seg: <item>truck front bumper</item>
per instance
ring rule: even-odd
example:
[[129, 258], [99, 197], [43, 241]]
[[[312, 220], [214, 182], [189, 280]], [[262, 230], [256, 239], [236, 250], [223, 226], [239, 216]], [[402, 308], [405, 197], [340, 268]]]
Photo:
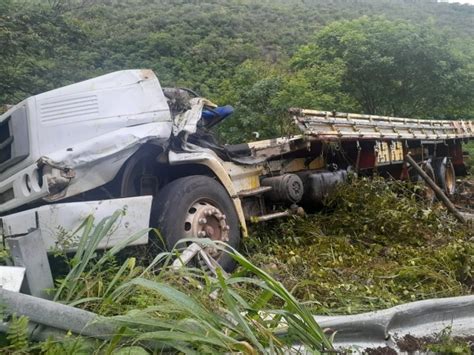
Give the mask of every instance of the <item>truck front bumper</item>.
[[[40, 229], [46, 250], [50, 251], [58, 248], [69, 251], [74, 251], [78, 237], [72, 234], [90, 214], [94, 216], [94, 224], [99, 223], [103, 218], [111, 216], [116, 210], [123, 210], [124, 214], [118, 221], [112, 232], [100, 242], [98, 249], [110, 248], [140, 231], [148, 228], [150, 219], [152, 196], [141, 196], [136, 197], [94, 201], [63, 203], [47, 205], [13, 214], [1, 217], [0, 221], [1, 233], [4, 238], [25, 235], [35, 229]], [[144, 231], [143, 236], [133, 241], [130, 245], [148, 244], [148, 234]]]

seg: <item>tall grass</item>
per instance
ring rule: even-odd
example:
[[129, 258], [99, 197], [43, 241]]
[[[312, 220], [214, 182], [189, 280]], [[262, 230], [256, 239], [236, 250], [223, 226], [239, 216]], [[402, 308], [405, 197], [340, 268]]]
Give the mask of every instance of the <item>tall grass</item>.
[[[240, 352], [247, 354], [262, 353], [282, 354], [296, 344], [303, 345], [306, 350], [317, 353], [332, 349], [332, 345], [307, 308], [303, 305], [279, 282], [263, 270], [257, 267], [241, 254], [222, 243], [216, 243], [209, 240], [201, 240], [202, 246], [212, 246], [230, 254], [240, 265], [239, 271], [230, 276], [217, 267], [216, 274], [212, 276], [199, 269], [185, 267], [179, 270], [171, 267], [171, 260], [178, 252], [160, 253], [148, 267], [136, 267], [133, 258], [128, 258], [120, 265], [114, 260], [117, 253], [133, 240], [149, 230], [141, 231], [99, 256], [96, 249], [101, 240], [110, 234], [123, 212], [119, 210], [111, 216], [95, 224], [93, 217], [88, 217], [75, 233], [81, 234], [77, 252], [70, 262], [71, 270], [58, 284], [55, 300], [89, 309], [104, 315], [113, 315], [106, 320], [115, 324], [120, 331], [105, 347], [108, 353], [117, 347], [130, 346], [140, 346], [154, 352], [166, 350], [187, 353], [207, 353]], [[158, 264], [159, 272], [153, 272]]]

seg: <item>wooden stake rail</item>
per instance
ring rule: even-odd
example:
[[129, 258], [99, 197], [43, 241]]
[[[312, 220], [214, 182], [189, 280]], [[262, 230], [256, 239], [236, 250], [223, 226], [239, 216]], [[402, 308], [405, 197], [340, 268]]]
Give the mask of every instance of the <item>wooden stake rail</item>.
[[459, 139], [474, 139], [474, 122], [466, 120], [429, 120], [402, 118], [385, 116], [367, 115], [298, 109], [291, 109], [290, 111], [293, 115], [293, 119], [300, 129], [307, 135], [323, 138], [377, 139], [403, 139], [436, 140]]

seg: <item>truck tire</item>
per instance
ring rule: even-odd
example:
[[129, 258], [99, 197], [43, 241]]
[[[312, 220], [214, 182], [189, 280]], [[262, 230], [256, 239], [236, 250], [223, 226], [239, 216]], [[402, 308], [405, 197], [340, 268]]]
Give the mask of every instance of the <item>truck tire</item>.
[[456, 177], [454, 167], [451, 161], [448, 157], [443, 157], [437, 158], [433, 161], [433, 166], [436, 178], [436, 181], [439, 187], [449, 196], [454, 195], [456, 188]]
[[[238, 250], [241, 238], [239, 222], [232, 200], [223, 186], [214, 179], [204, 175], [195, 175], [174, 180], [163, 188], [154, 200], [151, 225], [158, 227], [166, 243], [168, 250], [173, 249], [182, 238], [206, 238], [223, 241]], [[208, 255], [214, 258], [225, 271], [232, 271], [236, 264], [232, 257], [225, 252], [213, 250], [207, 250]]]

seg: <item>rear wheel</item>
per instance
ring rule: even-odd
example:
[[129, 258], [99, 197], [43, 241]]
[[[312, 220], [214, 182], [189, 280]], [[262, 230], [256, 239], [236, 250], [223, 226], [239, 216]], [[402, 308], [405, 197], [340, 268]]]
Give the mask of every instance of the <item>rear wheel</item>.
[[446, 157], [441, 157], [443, 158], [438, 158], [434, 160], [433, 165], [437, 183], [440, 188], [449, 196], [453, 195], [455, 193], [456, 185], [456, 179], [454, 167], [450, 159]]
[[[168, 249], [174, 248], [182, 238], [207, 238], [222, 241], [237, 249], [241, 238], [238, 218], [232, 201], [224, 187], [215, 180], [206, 176], [196, 175], [178, 179], [165, 186], [159, 193], [154, 202], [151, 224], [158, 227], [164, 238]], [[207, 255], [214, 259], [227, 271], [232, 271], [235, 266], [235, 262], [227, 253], [210, 248], [206, 248]]]

